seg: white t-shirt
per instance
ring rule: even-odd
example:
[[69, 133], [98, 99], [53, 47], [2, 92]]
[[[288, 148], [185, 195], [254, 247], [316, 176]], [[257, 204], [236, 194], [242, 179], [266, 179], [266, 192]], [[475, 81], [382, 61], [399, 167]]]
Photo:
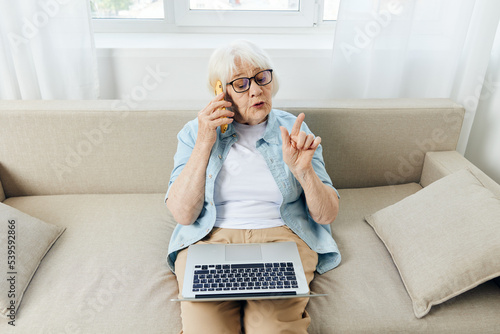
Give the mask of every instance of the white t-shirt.
[[224, 228], [241, 229], [256, 229], [280, 226], [284, 225], [279, 210], [283, 197], [262, 155], [256, 150], [256, 141], [262, 138], [267, 125], [267, 121], [254, 126], [232, 122], [239, 140], [233, 144], [215, 182], [215, 193], [214, 198], [217, 215], [215, 226]]

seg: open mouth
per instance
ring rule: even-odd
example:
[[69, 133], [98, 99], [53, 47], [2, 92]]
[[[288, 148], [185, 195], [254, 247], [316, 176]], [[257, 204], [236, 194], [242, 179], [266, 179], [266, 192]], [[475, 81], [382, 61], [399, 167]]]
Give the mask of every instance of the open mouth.
[[264, 102], [259, 102], [251, 106], [253, 107], [257, 107], [258, 108], [263, 106], [264, 104]]

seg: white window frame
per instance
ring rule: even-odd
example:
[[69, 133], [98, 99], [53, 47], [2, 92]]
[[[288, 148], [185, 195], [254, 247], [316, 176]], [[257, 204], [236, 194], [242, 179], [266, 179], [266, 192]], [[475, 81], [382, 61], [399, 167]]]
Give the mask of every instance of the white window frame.
[[189, 0], [159, 0], [164, 2], [164, 19], [131, 19], [93, 18], [93, 24], [94, 32], [99, 33], [178, 33], [182, 32], [193, 33], [227, 33], [230, 26], [232, 33], [284, 33], [303, 32], [312, 33], [321, 32], [325, 29], [330, 30], [335, 21], [323, 21], [323, 0], [300, 0], [300, 11], [258, 11], [254, 12], [244, 11], [209, 11], [189, 10]]

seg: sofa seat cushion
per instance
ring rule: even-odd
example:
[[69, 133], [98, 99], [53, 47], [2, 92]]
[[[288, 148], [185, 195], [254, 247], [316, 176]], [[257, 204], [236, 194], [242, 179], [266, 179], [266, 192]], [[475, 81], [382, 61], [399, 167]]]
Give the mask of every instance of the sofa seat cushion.
[[178, 304], [169, 300], [177, 296], [177, 280], [165, 264], [169, 239], [174, 227], [173, 220], [163, 202], [164, 194], [129, 194], [109, 195], [67, 195], [8, 198], [5, 203], [35, 217], [67, 229], [42, 262], [23, 298], [23, 303], [17, 315], [15, 328], [7, 324], [6, 319], [0, 319], [0, 333], [109, 333], [178, 333], [180, 329], [180, 313]]
[[[119, 195], [63, 195], [8, 198], [5, 203], [36, 217], [67, 229], [44, 259], [23, 298], [23, 304], [17, 317], [15, 328], [0, 320], [0, 333], [179, 333], [181, 326], [179, 304], [169, 300], [177, 296], [177, 281], [166, 265], [165, 258], [174, 223], [168, 211], [163, 204], [164, 194], [123, 194]], [[312, 318], [309, 334], [337, 333], [381, 333], [396, 332], [461, 333], [498, 332], [498, 315], [500, 311], [500, 290], [496, 285], [487, 283], [434, 308], [424, 319], [418, 320], [413, 314], [411, 302], [388, 252], [363, 217], [396, 202], [420, 189], [417, 184], [386, 187], [341, 190], [341, 208], [339, 216], [332, 226], [334, 235], [342, 252], [343, 260], [339, 267], [323, 275], [317, 275], [311, 286], [313, 292], [329, 292], [327, 297], [312, 298], [307, 308]]]
[[312, 298], [309, 303], [308, 310], [312, 319], [309, 333], [329, 333], [333, 331], [337, 333], [410, 333], [416, 332], [435, 333], [498, 333], [500, 324], [498, 318], [500, 311], [500, 289], [491, 280], [440, 305], [433, 307], [430, 313], [423, 319], [416, 318], [413, 312], [412, 302], [389, 253], [370, 225], [365, 222], [364, 217], [397, 202], [421, 189], [420, 185], [413, 183], [401, 185], [381, 187], [339, 190], [341, 198], [339, 215], [332, 225], [332, 232], [342, 254], [342, 261], [339, 267], [322, 275], [317, 275], [310, 286], [313, 292], [329, 292], [328, 297]]

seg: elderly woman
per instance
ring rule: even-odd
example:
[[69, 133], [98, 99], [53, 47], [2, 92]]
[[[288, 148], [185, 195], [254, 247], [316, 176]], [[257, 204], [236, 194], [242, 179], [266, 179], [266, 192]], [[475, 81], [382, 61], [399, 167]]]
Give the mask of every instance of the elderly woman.
[[[321, 274], [337, 266], [340, 261], [340, 254], [331, 234], [330, 225], [336, 217], [339, 206], [339, 198], [325, 169], [319, 137], [315, 137], [303, 122], [305, 117], [303, 113], [296, 117], [289, 113], [272, 108], [272, 99], [278, 90], [278, 81], [269, 57], [258, 47], [248, 41], [238, 41], [214, 51], [209, 64], [209, 82], [213, 88], [219, 78], [226, 92], [218, 95], [199, 113], [196, 119], [187, 123], [178, 135], [178, 147], [166, 197], [167, 206], [178, 223], [169, 246], [168, 263], [176, 274], [180, 292], [182, 288], [188, 246], [194, 243], [237, 243], [294, 241], [297, 245], [308, 283], [312, 281], [316, 270]], [[308, 298], [211, 302], [181, 302], [183, 333], [240, 333], [243, 325], [245, 333], [306, 333], [310, 318], [305, 310]], [[219, 128], [228, 125], [225, 133]]]

